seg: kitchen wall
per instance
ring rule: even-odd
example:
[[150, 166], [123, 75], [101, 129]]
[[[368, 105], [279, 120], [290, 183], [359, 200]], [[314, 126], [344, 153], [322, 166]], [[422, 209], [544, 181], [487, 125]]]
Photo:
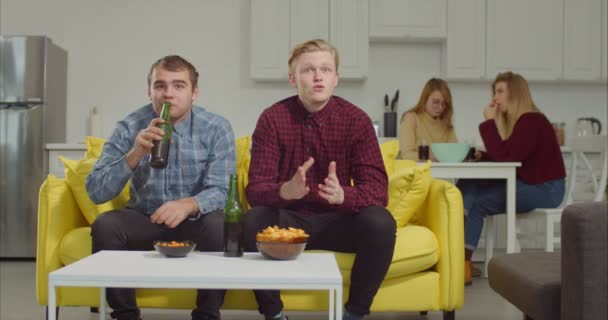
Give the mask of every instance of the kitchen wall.
[[[232, 123], [236, 136], [251, 134], [261, 110], [278, 100], [296, 92], [286, 83], [260, 83], [249, 80], [249, 1], [243, 0], [204, 1], [200, 0], [167, 1], [163, 0], [87, 0], [1, 0], [0, 5], [0, 34], [15, 34], [48, 35], [54, 42], [68, 51], [69, 75], [67, 117], [67, 142], [81, 142], [88, 131], [87, 119], [93, 106], [98, 106], [102, 136], [109, 136], [115, 122], [148, 101], [146, 78], [150, 64], [160, 57], [169, 54], [179, 54], [191, 61], [198, 69], [201, 75], [199, 81], [201, 96], [196, 103], [227, 118]], [[415, 104], [426, 79], [441, 75], [442, 51], [440, 44], [416, 44], [372, 43], [370, 48], [369, 75], [365, 82], [341, 82], [336, 93], [362, 107], [373, 120], [382, 121], [384, 93], [391, 95], [400, 88], [399, 113]], [[595, 116], [607, 127], [607, 85], [595, 83], [531, 83], [533, 95], [539, 106], [552, 121], [567, 122], [567, 134], [573, 132], [574, 120], [581, 116]], [[489, 100], [489, 83], [452, 82], [451, 86], [455, 108], [455, 126], [460, 139], [478, 136], [477, 125], [482, 119], [482, 110]]]

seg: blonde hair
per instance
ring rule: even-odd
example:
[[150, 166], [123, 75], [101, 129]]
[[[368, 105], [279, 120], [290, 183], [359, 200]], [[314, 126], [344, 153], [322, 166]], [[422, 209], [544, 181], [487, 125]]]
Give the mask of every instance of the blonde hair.
[[336, 73], [338, 70], [339, 60], [339, 56], [336, 48], [323, 39], [314, 39], [296, 45], [292, 50], [288, 62], [289, 72], [292, 73], [295, 71], [295, 67], [297, 58], [304, 53], [322, 51], [331, 53], [334, 58]]
[[524, 77], [519, 74], [508, 71], [503, 73], [499, 73], [492, 84], [492, 93], [494, 94], [498, 83], [502, 82], [506, 84], [508, 101], [511, 107], [507, 108], [507, 112], [503, 113], [499, 112], [496, 117], [496, 124], [500, 134], [503, 139], [507, 139], [511, 135], [514, 126], [518, 119], [524, 114], [530, 112], [541, 112], [535, 104], [532, 98], [528, 84]]
[[429, 97], [433, 92], [438, 91], [440, 92], [444, 100], [445, 104], [445, 108], [440, 117], [441, 122], [443, 123], [446, 128], [451, 129], [453, 128], [452, 119], [453, 115], [453, 111], [452, 98], [451, 93], [446, 81], [438, 78], [432, 78], [427, 81], [422, 91], [419, 99], [416, 105], [407, 111], [403, 113], [401, 120], [402, 122], [406, 113], [414, 112], [418, 114], [426, 112], [426, 103]]

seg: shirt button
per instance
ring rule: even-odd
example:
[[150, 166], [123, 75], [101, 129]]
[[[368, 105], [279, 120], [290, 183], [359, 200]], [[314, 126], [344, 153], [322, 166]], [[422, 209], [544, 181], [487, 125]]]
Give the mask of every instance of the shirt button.
[[307, 127], [307, 128], [312, 129], [312, 125], [308, 124]]

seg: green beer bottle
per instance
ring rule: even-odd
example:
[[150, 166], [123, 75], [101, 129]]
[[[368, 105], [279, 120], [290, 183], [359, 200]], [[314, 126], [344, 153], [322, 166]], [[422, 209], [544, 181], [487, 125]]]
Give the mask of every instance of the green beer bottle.
[[150, 165], [152, 168], [161, 169], [166, 167], [168, 162], [170, 144], [171, 144], [172, 133], [173, 127], [171, 122], [170, 113], [170, 108], [171, 104], [165, 101], [163, 104], [160, 117], [164, 120], [164, 123], [159, 125], [159, 128], [163, 129], [164, 134], [161, 140], [154, 140], [154, 146], [151, 152], [151, 158]]
[[229, 257], [240, 257], [243, 255], [244, 239], [244, 213], [239, 201], [237, 186], [237, 178], [235, 174], [230, 174], [230, 184], [227, 202], [224, 211], [224, 256]]

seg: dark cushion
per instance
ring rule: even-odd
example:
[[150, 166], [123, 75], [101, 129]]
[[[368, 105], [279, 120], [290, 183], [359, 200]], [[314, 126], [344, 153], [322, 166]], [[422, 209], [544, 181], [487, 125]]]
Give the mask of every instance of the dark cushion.
[[499, 294], [527, 315], [536, 320], [560, 320], [560, 312], [561, 256], [559, 252], [548, 253], [544, 252], [534, 252], [530, 253], [519, 253], [496, 256], [488, 264], [488, 278], [490, 286]]
[[608, 283], [608, 229], [608, 205], [606, 201], [592, 203], [585, 203], [568, 206], [564, 211], [561, 221], [561, 243], [563, 259], [561, 263], [563, 272], [561, 280], [562, 286], [562, 320], [586, 320], [607, 319]]

